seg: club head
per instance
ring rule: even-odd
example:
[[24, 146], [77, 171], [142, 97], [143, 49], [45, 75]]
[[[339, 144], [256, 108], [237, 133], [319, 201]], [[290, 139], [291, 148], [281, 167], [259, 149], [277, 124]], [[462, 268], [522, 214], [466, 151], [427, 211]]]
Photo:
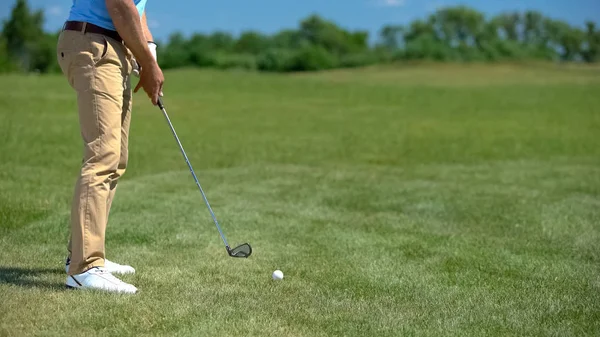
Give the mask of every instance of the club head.
[[247, 243], [240, 245], [232, 249], [231, 250], [228, 246], [227, 248], [228, 254], [232, 257], [242, 258], [246, 258], [250, 256], [252, 254], [252, 250], [251, 246]]

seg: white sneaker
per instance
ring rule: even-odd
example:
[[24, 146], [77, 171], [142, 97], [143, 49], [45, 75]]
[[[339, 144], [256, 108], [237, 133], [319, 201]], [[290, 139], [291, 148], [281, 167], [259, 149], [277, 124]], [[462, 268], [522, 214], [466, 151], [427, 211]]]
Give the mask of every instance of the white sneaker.
[[[104, 267], [109, 273], [116, 274], [133, 274], [135, 273], [135, 269], [131, 266], [127, 265], [121, 265], [105, 259], [105, 263]], [[67, 274], [69, 273], [70, 259], [71, 258], [67, 258], [65, 265], [65, 270]]]
[[66, 287], [70, 289], [88, 289], [122, 293], [134, 294], [138, 291], [136, 287], [120, 280], [114, 276], [104, 268], [98, 267], [94, 267], [81, 274], [67, 276]]

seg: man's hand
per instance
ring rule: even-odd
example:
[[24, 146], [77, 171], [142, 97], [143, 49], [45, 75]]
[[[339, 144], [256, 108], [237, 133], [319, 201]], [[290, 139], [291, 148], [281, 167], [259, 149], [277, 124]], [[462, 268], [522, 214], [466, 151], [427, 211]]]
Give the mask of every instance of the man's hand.
[[140, 79], [134, 91], [136, 94], [140, 88], [143, 88], [154, 105], [157, 105], [159, 96], [162, 96], [162, 88], [164, 81], [164, 77], [162, 72], [155, 60], [153, 64], [147, 65], [141, 67], [140, 74]]

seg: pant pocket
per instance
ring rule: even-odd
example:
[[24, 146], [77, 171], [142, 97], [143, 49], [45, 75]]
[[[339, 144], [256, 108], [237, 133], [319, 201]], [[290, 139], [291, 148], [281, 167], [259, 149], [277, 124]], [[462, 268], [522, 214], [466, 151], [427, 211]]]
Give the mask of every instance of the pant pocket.
[[110, 43], [104, 35], [100, 34], [93, 34], [88, 33], [90, 43], [90, 47], [93, 59], [94, 64], [97, 65], [104, 60], [105, 60], [110, 51]]

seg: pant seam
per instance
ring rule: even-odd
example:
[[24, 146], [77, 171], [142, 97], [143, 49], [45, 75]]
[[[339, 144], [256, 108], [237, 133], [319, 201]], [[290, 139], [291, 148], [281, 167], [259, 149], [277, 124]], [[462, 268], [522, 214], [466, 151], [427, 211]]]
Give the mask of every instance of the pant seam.
[[[96, 133], [98, 138], [94, 146], [94, 151], [93, 155], [94, 157], [98, 155], [98, 149], [100, 145], [101, 139], [99, 123], [98, 109], [97, 102], [97, 93], [95, 92], [97, 88], [97, 74], [96, 65], [92, 58], [92, 73], [93, 79], [92, 84], [93, 84], [92, 88], [93, 110], [94, 116], [96, 120], [95, 127], [96, 125]], [[86, 207], [85, 211], [86, 217], [85, 224], [84, 228], [85, 228], [84, 240], [85, 240], [83, 247], [84, 247], [84, 257], [88, 258], [86, 252], [87, 254], [87, 247], [89, 243], [89, 227], [91, 219], [89, 212], [89, 199], [90, 195], [89, 191], [91, 182], [88, 176], [88, 180], [86, 183]], [[86, 270], [89, 269], [89, 262], [86, 261]]]

